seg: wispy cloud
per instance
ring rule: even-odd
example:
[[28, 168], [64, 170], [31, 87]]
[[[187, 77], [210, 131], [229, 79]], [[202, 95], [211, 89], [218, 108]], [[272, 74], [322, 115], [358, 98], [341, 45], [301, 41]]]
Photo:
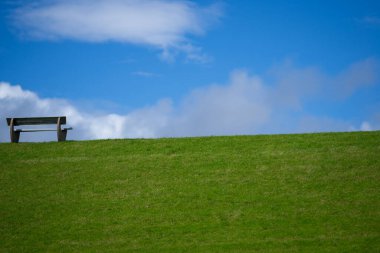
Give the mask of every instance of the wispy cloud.
[[380, 79], [380, 62], [374, 58], [368, 58], [353, 63], [335, 75], [331, 76], [323, 72], [318, 68], [314, 67], [309, 67], [299, 68], [295, 67], [291, 61], [286, 61], [282, 64], [277, 65], [269, 71], [269, 74], [277, 86], [278, 94], [277, 96], [287, 99], [286, 103], [296, 108], [301, 105], [303, 99], [308, 99], [312, 96], [322, 96], [327, 99], [332, 100], [343, 100], [353, 95], [356, 91], [376, 84]]
[[356, 18], [354, 19], [357, 23], [372, 27], [376, 27], [380, 26], [380, 17], [376, 16], [364, 16], [366, 17]]
[[[205, 33], [211, 24], [218, 20], [222, 14], [222, 9], [219, 3], [208, 6], [201, 6], [189, 1], [157, 0], [153, 1], [145, 0], [58, 0], [48, 1], [36, 0], [30, 4], [17, 9], [13, 15], [14, 21], [25, 35], [33, 38], [45, 40], [56, 40], [67, 39], [91, 42], [101, 42], [112, 41], [153, 46], [162, 50], [163, 57], [173, 50], [183, 52], [191, 58], [199, 58], [203, 61], [203, 52], [197, 52], [192, 45], [188, 35], [201, 35]], [[190, 50], [187, 45], [190, 45]]]
[[[76, 129], [70, 133], [70, 138], [77, 139], [121, 138], [181, 136], [228, 135], [245, 134], [335, 131], [366, 130], [380, 129], [380, 120], [379, 116], [357, 122], [332, 117], [326, 111], [326, 115], [314, 115], [304, 109], [305, 102], [321, 97], [329, 99], [345, 99], [362, 89], [379, 83], [380, 79], [378, 75], [379, 66], [375, 60], [367, 59], [353, 64], [336, 76], [330, 76], [315, 68], [297, 68], [288, 63], [276, 67], [270, 73], [273, 82], [269, 82], [267, 77], [251, 75], [246, 70], [237, 70], [232, 72], [229, 80], [224, 84], [213, 84], [193, 91], [177, 104], [173, 104], [170, 99], [163, 99], [152, 105], [136, 109], [126, 114], [104, 113], [85, 110], [64, 99], [41, 98], [34, 92], [25, 90], [20, 86], [7, 83], [0, 83], [0, 118], [8, 117], [62, 115], [68, 116], [68, 122]], [[0, 138], [2, 142], [9, 140], [6, 123], [0, 125]], [[25, 135], [24, 140], [42, 140], [32, 135]], [[339, 93], [330, 92], [339, 88], [344, 94], [343, 98]], [[45, 135], [47, 139], [54, 140], [54, 136]], [[332, 85], [338, 87], [332, 89]]]
[[132, 72], [131, 74], [137, 76], [150, 78], [151, 77], [159, 77], [160, 75], [156, 73], [145, 71], [134, 71], [136, 72]]
[[380, 17], [374, 16], [367, 16], [359, 20], [363, 23], [374, 25], [380, 25]]
[[352, 64], [338, 75], [331, 80], [329, 91], [336, 97], [341, 98], [345, 98], [350, 96], [354, 93], [359, 89], [363, 88], [368, 87], [376, 83], [379, 79], [380, 75], [379, 71], [380, 67], [379, 61], [373, 58], [369, 58], [364, 60], [356, 62]]

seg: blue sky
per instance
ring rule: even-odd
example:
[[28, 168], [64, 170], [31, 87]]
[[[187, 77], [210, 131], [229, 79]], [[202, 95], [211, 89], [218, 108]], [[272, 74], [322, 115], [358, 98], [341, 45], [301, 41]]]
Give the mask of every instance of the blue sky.
[[[380, 130], [380, 1], [188, 1], [82, 0], [22, 1], [0, 1], [0, 116], [32, 116], [65, 114], [76, 130], [72, 132], [72, 139], [218, 135], [369, 130]], [[8, 141], [6, 126], [1, 126], [0, 141]]]

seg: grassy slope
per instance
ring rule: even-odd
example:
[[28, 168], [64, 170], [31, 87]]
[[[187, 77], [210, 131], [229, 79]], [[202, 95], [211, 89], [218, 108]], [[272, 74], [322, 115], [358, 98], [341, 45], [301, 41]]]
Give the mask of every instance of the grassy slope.
[[80, 142], [0, 144], [0, 252], [68, 251], [109, 252], [115, 251], [158, 252], [192, 252], [197, 251], [218, 252], [222, 251], [239, 252], [253, 251], [274, 252], [380, 252], [380, 132], [364, 132], [360, 133], [344, 133], [292, 135], [223, 137], [141, 140], [109, 140]]

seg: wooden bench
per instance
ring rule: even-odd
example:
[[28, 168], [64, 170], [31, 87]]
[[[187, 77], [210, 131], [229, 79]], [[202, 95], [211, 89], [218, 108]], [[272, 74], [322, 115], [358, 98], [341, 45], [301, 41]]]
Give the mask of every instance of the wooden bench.
[[[7, 118], [7, 123], [10, 128], [10, 136], [11, 142], [15, 143], [19, 143], [20, 132], [30, 132], [51, 131], [56, 131], [57, 135], [58, 141], [66, 141], [67, 131], [73, 129], [72, 127], [66, 128], [61, 128], [61, 126], [66, 124], [66, 116], [61, 116], [59, 117], [40, 117], [18, 118]], [[56, 129], [15, 129], [15, 126], [26, 125], [47, 125], [50, 124], [56, 124]]]

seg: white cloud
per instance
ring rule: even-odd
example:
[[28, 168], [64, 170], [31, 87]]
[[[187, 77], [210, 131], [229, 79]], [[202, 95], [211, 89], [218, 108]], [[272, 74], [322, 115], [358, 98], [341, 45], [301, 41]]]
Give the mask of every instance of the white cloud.
[[200, 50], [190, 44], [187, 35], [203, 35], [211, 24], [218, 20], [222, 12], [219, 4], [203, 7], [189, 1], [152, 0], [61, 0], [45, 1], [37, 0], [32, 4], [21, 7], [15, 11], [13, 17], [16, 23], [26, 35], [35, 38], [52, 40], [69, 39], [90, 42], [99, 42], [112, 41], [148, 45], [160, 48], [164, 59], [172, 57], [174, 51], [181, 51], [187, 54], [188, 58], [199, 61], [203, 61], [207, 58]]
[[[287, 63], [283, 67], [278, 66], [269, 73], [274, 77], [272, 83], [256, 75], [250, 75], [247, 71], [239, 70], [232, 72], [230, 79], [226, 84], [214, 84], [193, 91], [189, 94], [178, 104], [173, 104], [170, 99], [162, 99], [153, 105], [136, 109], [126, 114], [102, 113], [97, 113], [79, 108], [67, 100], [62, 99], [40, 98], [35, 92], [24, 90], [19, 86], [6, 83], [0, 83], [0, 118], [4, 121], [0, 125], [0, 141], [9, 141], [8, 130], [4, 118], [9, 117], [67, 115], [69, 124], [75, 128], [68, 135], [68, 139], [143, 138], [178, 136], [231, 135], [246, 134], [339, 131], [367, 130], [380, 129], [380, 119], [379, 115], [369, 119], [364, 119], [360, 122], [353, 122], [332, 117], [328, 115], [314, 115], [304, 109], [304, 102], [325, 96], [331, 85], [338, 85], [342, 89], [348, 85], [349, 92], [345, 96], [351, 95], [358, 89], [366, 88], [373, 83], [378, 83], [379, 78], [371, 72], [376, 70], [374, 62], [361, 61], [344, 70], [336, 77], [327, 75], [315, 68], [296, 68]], [[22, 141], [43, 140], [55, 140], [55, 135], [50, 133], [38, 135], [24, 133], [21, 138]], [[356, 82], [340, 83], [335, 80], [348, 80], [352, 77]], [[326, 96], [337, 96], [340, 94], [329, 94]]]
[[371, 131], [372, 129], [372, 127], [370, 123], [365, 121], [365, 122], [362, 123], [360, 127], [360, 130], [363, 131]]
[[[69, 125], [74, 127], [74, 130], [69, 132], [68, 139], [93, 139], [137, 137], [156, 137], [158, 129], [164, 124], [170, 109], [170, 103], [164, 100], [159, 102], [152, 107], [148, 107], [137, 110], [127, 115], [107, 114], [100, 114], [82, 111], [74, 106], [69, 101], [62, 99], [51, 99], [41, 98], [33, 92], [24, 90], [18, 85], [14, 86], [4, 82], [0, 82], [0, 117], [3, 121], [0, 125], [0, 141], [8, 141], [9, 137], [5, 117], [56, 116], [64, 115], [68, 117], [67, 121]], [[21, 141], [49, 140], [55, 140], [56, 136], [52, 133], [44, 133], [37, 135], [33, 134], [23, 133], [21, 137]]]
[[177, 110], [172, 122], [173, 126], [167, 129], [165, 135], [173, 134], [177, 136], [212, 135], [225, 135], [249, 133], [253, 133], [257, 131], [269, 121], [273, 105], [270, 96], [270, 90], [266, 88], [258, 77], [248, 75], [247, 71], [236, 71], [232, 73], [229, 83], [225, 85], [214, 85], [193, 91], [190, 95], [187, 96]]
[[295, 108], [299, 107], [303, 103], [302, 99], [309, 98], [317, 95], [322, 96], [331, 100], [343, 100], [354, 94], [357, 90], [370, 87], [376, 84], [380, 78], [380, 64], [378, 60], [373, 58], [368, 58], [357, 62], [350, 65], [335, 76], [328, 75], [324, 73], [319, 69], [314, 67], [299, 68], [295, 67], [291, 61], [285, 61], [285, 63], [278, 65], [271, 69], [269, 73], [277, 86], [278, 96], [287, 99], [286, 104], [291, 105]]
[[336, 77], [332, 81], [330, 85], [331, 88], [329, 90], [337, 97], [341, 98], [345, 98], [351, 96], [356, 90], [374, 85], [379, 79], [379, 75], [380, 65], [377, 59], [369, 58], [364, 60], [356, 62], [350, 65], [347, 69], [343, 71]]
[[311, 96], [318, 92], [322, 85], [326, 83], [328, 78], [316, 68], [312, 67], [300, 68], [296, 68], [291, 61], [287, 60], [282, 64], [277, 65], [269, 71], [269, 75], [274, 79], [273, 84], [277, 88], [273, 91], [275, 100], [281, 103], [287, 107], [291, 107], [296, 110], [302, 109], [302, 100]]

